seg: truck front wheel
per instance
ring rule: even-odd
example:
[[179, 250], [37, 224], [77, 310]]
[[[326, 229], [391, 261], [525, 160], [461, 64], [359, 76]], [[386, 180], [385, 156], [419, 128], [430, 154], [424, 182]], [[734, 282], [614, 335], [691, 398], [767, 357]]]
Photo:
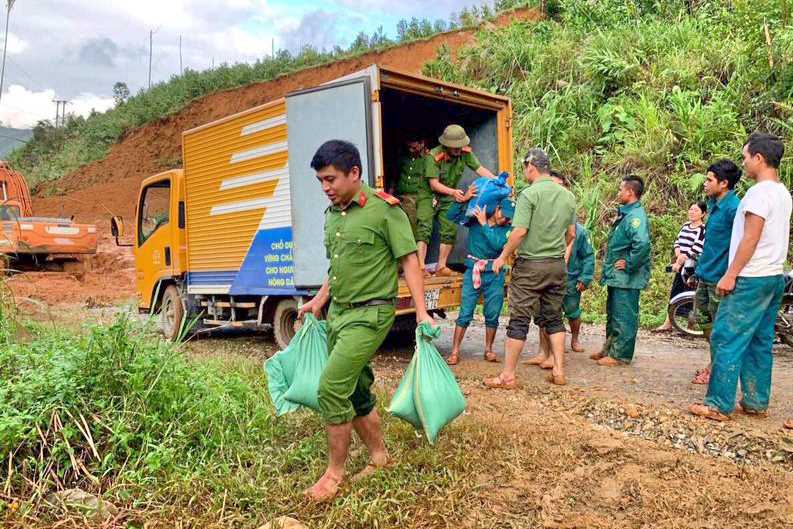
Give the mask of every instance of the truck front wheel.
[[295, 328], [297, 321], [297, 302], [293, 299], [289, 298], [280, 300], [276, 306], [273, 319], [273, 328], [275, 341], [280, 349], [285, 349], [288, 345], [296, 333]]
[[167, 340], [174, 341], [178, 338], [181, 330], [184, 318], [184, 307], [178, 290], [175, 285], [169, 285], [164, 291], [160, 308], [160, 328]]

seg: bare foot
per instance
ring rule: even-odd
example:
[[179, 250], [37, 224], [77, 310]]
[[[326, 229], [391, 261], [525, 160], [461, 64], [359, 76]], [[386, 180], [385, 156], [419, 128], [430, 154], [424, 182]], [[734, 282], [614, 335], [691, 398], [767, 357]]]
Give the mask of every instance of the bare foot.
[[451, 366], [457, 365], [459, 362], [459, 357], [458, 353], [454, 352], [453, 352], [446, 358], [446, 363]]
[[591, 355], [590, 354], [590, 359], [595, 360], [593, 361], [598, 361], [603, 358], [604, 358], [605, 355], [601, 352], [598, 352]]
[[540, 364], [539, 365], [540, 368], [545, 369], [553, 369], [554, 365], [553, 359], [548, 358]]
[[566, 377], [563, 375], [560, 375], [550, 374], [546, 376], [546, 380], [551, 383], [555, 385], [559, 385], [561, 386], [566, 385]]
[[793, 430], [793, 418], [789, 419], [787, 419], [783, 424], [783, 426], [784, 428]]
[[305, 497], [311, 501], [317, 503], [324, 503], [333, 499], [338, 493], [340, 485], [343, 479], [343, 476], [336, 476], [327, 471], [313, 486], [306, 490], [304, 492]]
[[484, 354], [484, 359], [488, 362], [494, 363], [498, 363], [499, 361], [497, 356], [495, 352], [491, 350], [492, 351], [486, 351]]
[[578, 341], [575, 341], [571, 342], [571, 349], [573, 352], [580, 353], [585, 351], [585, 350]]
[[547, 357], [546, 357], [542, 355], [535, 355], [527, 360], [527, 361], [523, 363], [526, 365], [539, 365], [543, 363], [547, 360]]
[[621, 361], [611, 357], [606, 356], [601, 358], [597, 362], [599, 366], [608, 367], [614, 367], [627, 365]]
[[351, 482], [356, 482], [374, 474], [379, 470], [387, 470], [393, 467], [393, 461], [386, 456], [385, 460], [381, 460], [376, 462], [374, 460], [370, 460], [366, 466], [351, 478]]

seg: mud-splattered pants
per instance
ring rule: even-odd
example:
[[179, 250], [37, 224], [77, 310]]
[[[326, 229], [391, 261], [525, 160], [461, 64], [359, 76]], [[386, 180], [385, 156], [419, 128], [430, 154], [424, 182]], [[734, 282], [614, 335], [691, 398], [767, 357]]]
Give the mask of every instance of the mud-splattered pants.
[[773, 357], [774, 327], [784, 289], [784, 280], [782, 275], [762, 277], [738, 277], [734, 292], [722, 298], [714, 324], [710, 344], [713, 363], [705, 404], [727, 415], [734, 411], [738, 380], [740, 380], [743, 397], [741, 403], [744, 408], [759, 411], [767, 410], [770, 397]]

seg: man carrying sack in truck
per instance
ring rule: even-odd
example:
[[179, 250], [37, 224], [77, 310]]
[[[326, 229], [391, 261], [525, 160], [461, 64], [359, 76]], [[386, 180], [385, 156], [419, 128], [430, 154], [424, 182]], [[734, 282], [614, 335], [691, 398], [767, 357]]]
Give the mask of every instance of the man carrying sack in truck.
[[320, 413], [327, 426], [329, 460], [326, 473], [304, 493], [311, 501], [326, 502], [336, 495], [345, 476], [345, 467], [353, 429], [368, 448], [371, 461], [354, 479], [368, 475], [389, 464], [389, 456], [385, 446], [375, 399], [370, 390], [374, 377], [369, 362], [381, 345], [395, 320], [395, 302], [398, 292], [397, 267], [401, 264], [407, 285], [414, 301], [417, 322], [433, 322], [424, 304], [423, 279], [409, 222], [397, 199], [383, 192], [375, 192], [361, 180], [361, 161], [358, 149], [348, 141], [332, 140], [322, 145], [313, 157], [311, 165], [324, 192], [331, 203], [325, 214], [325, 244], [329, 267], [328, 276], [316, 296], [298, 310], [300, 317], [309, 312], [319, 318], [324, 306], [330, 301], [327, 318], [329, 359], [320, 379], [318, 398]]
[[471, 185], [465, 193], [457, 188], [467, 166], [480, 177], [494, 178], [493, 173], [481, 164], [470, 147], [470, 139], [461, 125], [449, 125], [439, 139], [441, 145], [431, 150], [426, 160], [425, 177], [429, 183], [430, 192], [420, 191], [417, 207], [418, 235], [418, 250], [421, 267], [424, 268], [429, 244], [432, 236], [434, 222], [437, 218], [440, 225], [440, 248], [436, 275], [447, 276], [454, 274], [447, 266], [447, 262], [456, 241], [457, 225], [446, 217], [454, 202], [463, 203], [471, 199], [476, 193], [476, 187]]

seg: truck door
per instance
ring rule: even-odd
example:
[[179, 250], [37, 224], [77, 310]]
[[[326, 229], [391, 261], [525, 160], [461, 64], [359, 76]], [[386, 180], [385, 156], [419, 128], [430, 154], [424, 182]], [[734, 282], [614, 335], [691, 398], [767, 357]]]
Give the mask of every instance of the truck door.
[[374, 176], [372, 145], [371, 88], [370, 78], [365, 78], [351, 79], [291, 94], [286, 97], [288, 128], [288, 141], [291, 205], [293, 232], [294, 279], [296, 288], [312, 288], [320, 286], [327, 274], [328, 263], [325, 255], [323, 231], [324, 213], [329, 203], [316, 179], [315, 172], [310, 166], [310, 162], [317, 149], [326, 141], [336, 139], [350, 141], [358, 147], [362, 161], [362, 178], [373, 186]]
[[169, 179], [151, 183], [143, 189], [138, 207], [137, 229], [135, 250], [136, 278], [141, 307], [151, 307], [154, 288], [158, 280], [164, 276], [170, 276], [172, 272], [173, 252], [178, 252], [180, 248], [173, 248], [172, 233], [170, 229], [170, 220], [171, 181]]

